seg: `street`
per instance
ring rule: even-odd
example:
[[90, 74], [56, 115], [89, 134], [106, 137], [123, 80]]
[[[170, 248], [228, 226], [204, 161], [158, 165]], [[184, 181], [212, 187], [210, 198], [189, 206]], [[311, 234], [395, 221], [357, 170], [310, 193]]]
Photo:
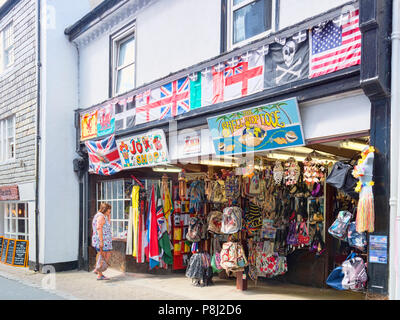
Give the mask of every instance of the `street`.
[[4, 278], [0, 276], [0, 288], [3, 290], [0, 290], [0, 300], [64, 300], [63, 298], [57, 295], [49, 293], [42, 289], [37, 288], [23, 284], [15, 280], [11, 280]]

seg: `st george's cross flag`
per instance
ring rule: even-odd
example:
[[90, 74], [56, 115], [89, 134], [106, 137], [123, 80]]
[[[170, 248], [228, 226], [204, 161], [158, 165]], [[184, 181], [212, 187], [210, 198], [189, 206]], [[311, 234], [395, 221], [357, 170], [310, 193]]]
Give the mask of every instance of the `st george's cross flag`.
[[183, 78], [176, 80], [161, 86], [158, 88], [146, 91], [142, 94], [136, 96], [136, 124], [141, 124], [157, 120], [174, 118], [174, 117], [187, 112], [190, 110], [190, 82], [189, 77], [183, 77]]
[[115, 174], [123, 169], [119, 155], [118, 149], [115, 140], [115, 136], [114, 134], [109, 137], [99, 141], [86, 141], [85, 144], [88, 152], [89, 160], [89, 173], [94, 173], [100, 175], [107, 176]]
[[243, 97], [257, 92], [263, 90], [264, 84], [264, 68], [265, 60], [263, 55], [256, 52], [253, 52], [244, 59], [240, 57], [231, 59], [225, 63], [221, 63], [215, 66], [205, 69], [201, 72], [197, 72], [191, 80], [190, 88], [191, 94], [190, 102], [191, 110], [202, 107], [226, 101]]
[[359, 64], [361, 63], [361, 33], [359, 27], [359, 9], [351, 12], [347, 15], [348, 19], [343, 20], [343, 16], [337, 21], [329, 21], [326, 25], [313, 28], [311, 32], [311, 43], [310, 78], [314, 78]]

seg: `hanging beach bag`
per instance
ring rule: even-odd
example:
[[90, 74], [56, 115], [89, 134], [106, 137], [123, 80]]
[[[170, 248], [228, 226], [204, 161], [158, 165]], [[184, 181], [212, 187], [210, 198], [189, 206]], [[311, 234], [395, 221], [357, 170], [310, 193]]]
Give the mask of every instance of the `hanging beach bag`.
[[337, 218], [330, 228], [328, 230], [329, 233], [334, 237], [340, 240], [345, 240], [347, 237], [347, 230], [349, 225], [352, 218], [352, 216], [351, 212], [347, 211], [340, 211], [338, 214]]
[[189, 224], [188, 231], [186, 235], [186, 239], [189, 241], [194, 242], [199, 242], [201, 239], [202, 231], [203, 227], [202, 223], [200, 219], [195, 217], [191, 217], [189, 220]]
[[309, 234], [308, 227], [307, 229], [307, 225], [304, 221], [300, 223], [298, 237], [298, 245], [304, 247], [302, 246], [306, 246], [310, 245], [311, 240]]
[[199, 180], [191, 183], [189, 189], [189, 211], [192, 213], [196, 212], [197, 213], [201, 212], [202, 205], [205, 199], [205, 186], [204, 181]]
[[223, 210], [222, 220], [221, 231], [224, 234], [232, 234], [237, 232], [241, 230], [242, 226], [242, 209], [239, 207], [228, 207]]
[[218, 273], [222, 271], [224, 269], [221, 266], [221, 257], [220, 252], [216, 252], [212, 257], [211, 262], [211, 266], [213, 270], [214, 273]]
[[298, 238], [297, 227], [297, 223], [295, 220], [291, 220], [289, 225], [289, 229], [287, 237], [286, 242], [288, 246], [297, 246], [298, 244]]
[[238, 199], [240, 195], [240, 181], [238, 176], [231, 174], [226, 178], [225, 185], [225, 194], [227, 199], [233, 201]]
[[[340, 290], [346, 290], [343, 286], [342, 281], [343, 283], [344, 276], [343, 269], [342, 265], [340, 266], [335, 268], [330, 274], [326, 280], [326, 284], [335, 289]], [[351, 253], [346, 259], [346, 261], [355, 257], [355, 253]]]
[[351, 222], [348, 228], [347, 238], [348, 244], [352, 247], [356, 248], [361, 251], [365, 251], [367, 247], [367, 240], [366, 233], [364, 232], [360, 233], [356, 231], [356, 222]]

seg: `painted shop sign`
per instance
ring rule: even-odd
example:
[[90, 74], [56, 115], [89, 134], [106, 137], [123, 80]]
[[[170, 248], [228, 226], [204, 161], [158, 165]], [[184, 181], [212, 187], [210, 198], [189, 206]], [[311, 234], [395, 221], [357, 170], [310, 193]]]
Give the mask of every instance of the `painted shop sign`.
[[207, 119], [209, 128], [211, 133], [216, 154], [219, 155], [228, 155], [255, 152], [286, 148], [287, 147], [304, 146], [305, 144], [300, 115], [297, 100], [294, 98], [274, 103], [255, 107], [210, 118]]
[[17, 185], [13, 186], [6, 186], [0, 187], [0, 201], [15, 200], [19, 200], [19, 190]]
[[124, 169], [147, 167], [161, 165], [169, 163], [169, 157], [164, 130], [155, 130], [150, 132], [122, 139], [117, 141], [118, 152]]

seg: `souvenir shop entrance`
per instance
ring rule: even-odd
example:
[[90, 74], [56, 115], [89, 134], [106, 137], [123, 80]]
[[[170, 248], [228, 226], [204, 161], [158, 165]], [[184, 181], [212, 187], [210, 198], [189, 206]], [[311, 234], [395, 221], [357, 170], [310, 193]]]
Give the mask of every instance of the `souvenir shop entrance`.
[[[358, 179], [351, 180], [352, 184], [339, 189], [328, 183], [327, 179], [335, 169], [332, 182], [339, 181], [338, 164], [356, 166], [358, 159], [364, 159], [368, 153], [369, 135], [362, 133], [311, 142], [305, 146], [288, 148], [243, 155], [221, 156], [212, 155], [191, 157], [164, 165], [122, 171], [110, 177], [91, 176], [91, 218], [101, 202], [109, 202], [112, 207], [111, 219], [114, 250], [111, 265], [126, 272], [147, 272], [160, 274], [183, 272], [196, 285], [206, 285], [221, 278], [230, 279], [242, 290], [254, 281], [273, 280], [315, 287], [326, 287], [326, 281], [332, 270], [341, 265], [352, 252], [367, 263], [367, 248], [365, 233], [355, 233], [359, 193], [353, 191]], [[146, 239], [153, 224], [158, 240], [150, 244]], [[90, 248], [90, 265], [95, 265], [95, 252]], [[335, 223], [338, 216], [342, 219], [341, 224]]]

